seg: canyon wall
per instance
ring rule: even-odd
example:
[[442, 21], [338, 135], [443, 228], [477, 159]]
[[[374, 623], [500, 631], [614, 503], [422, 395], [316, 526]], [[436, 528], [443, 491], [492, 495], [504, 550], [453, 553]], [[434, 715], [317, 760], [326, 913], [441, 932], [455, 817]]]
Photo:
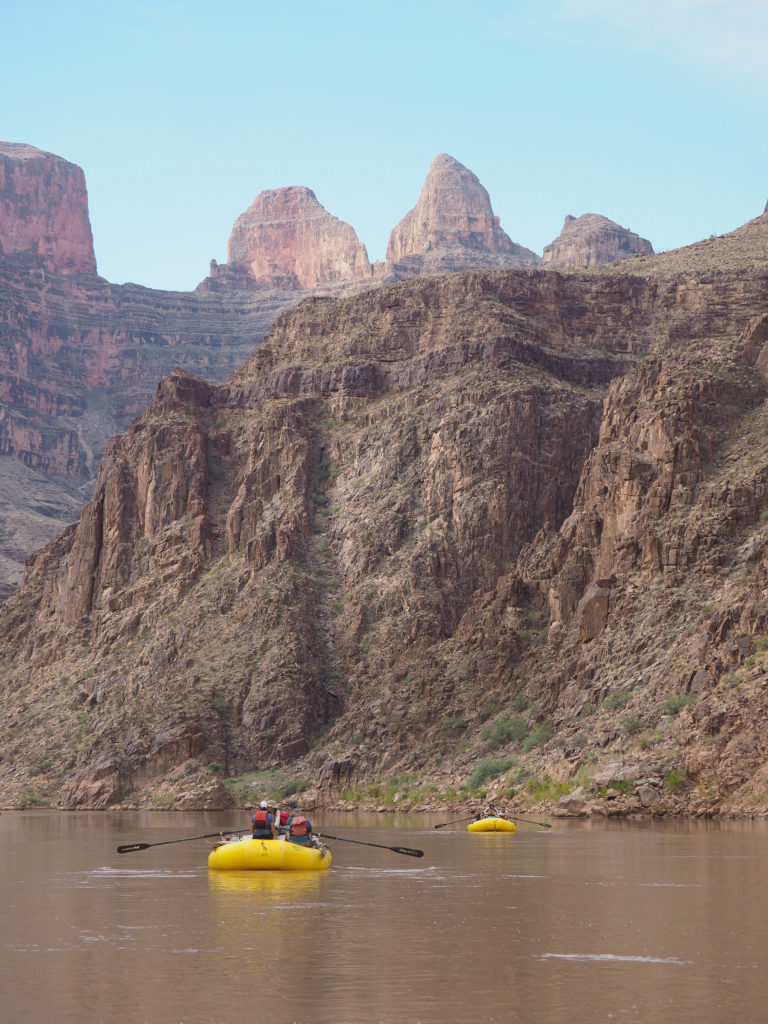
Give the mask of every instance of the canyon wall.
[[[0, 671], [0, 800], [12, 803], [31, 789], [68, 806], [224, 806], [218, 772], [238, 776], [266, 763], [281, 763], [331, 796], [335, 779], [369, 779], [395, 772], [425, 773], [439, 785], [459, 785], [516, 708], [540, 742], [525, 754], [527, 771], [560, 776], [616, 759], [657, 780], [672, 769], [689, 773], [692, 807], [720, 770], [731, 779], [705, 807], [738, 806], [744, 773], [762, 771], [760, 725], [747, 755], [737, 753], [735, 721], [744, 729], [761, 633], [764, 629], [762, 513], [768, 500], [762, 427], [766, 390], [761, 376], [767, 271], [657, 278], [515, 270], [412, 280], [343, 299], [311, 298], [279, 316], [266, 342], [224, 383], [213, 385], [180, 370], [161, 382], [151, 408], [107, 448], [93, 497], [74, 524], [30, 560], [24, 584], [0, 610], [0, 636], [9, 655]], [[638, 720], [637, 737], [598, 709], [610, 698]], [[699, 697], [679, 718], [664, 719], [662, 700], [691, 692]], [[520, 765], [520, 742], [509, 735], [501, 752]]]

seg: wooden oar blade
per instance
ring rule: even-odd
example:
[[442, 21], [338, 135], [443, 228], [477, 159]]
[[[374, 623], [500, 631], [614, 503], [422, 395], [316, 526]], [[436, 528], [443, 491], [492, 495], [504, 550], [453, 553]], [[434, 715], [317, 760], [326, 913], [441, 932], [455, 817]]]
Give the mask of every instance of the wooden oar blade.
[[145, 843], [136, 843], [134, 844], [123, 845], [117, 847], [117, 853], [121, 854], [140, 851], [148, 848], [153, 844]]

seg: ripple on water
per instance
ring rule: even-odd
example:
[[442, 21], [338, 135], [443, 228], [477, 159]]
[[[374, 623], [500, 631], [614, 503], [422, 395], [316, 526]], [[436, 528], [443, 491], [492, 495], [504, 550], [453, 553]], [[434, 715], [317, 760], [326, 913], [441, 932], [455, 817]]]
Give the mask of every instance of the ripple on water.
[[193, 870], [178, 870], [158, 868], [141, 869], [123, 868], [115, 868], [106, 866], [83, 872], [77, 872], [72, 875], [76, 885], [87, 886], [96, 882], [111, 882], [126, 878], [141, 879], [152, 879], [156, 878], [169, 879], [178, 878], [183, 879], [196, 878], [200, 872]]
[[338, 872], [353, 872], [357, 874], [373, 877], [398, 876], [401, 877], [415, 877], [422, 878], [428, 875], [435, 877], [439, 877], [435, 873], [441, 869], [434, 865], [421, 868], [376, 868], [356, 866], [347, 866], [343, 868], [338, 868]]
[[690, 965], [693, 961], [686, 961], [672, 957], [666, 958], [637, 955], [601, 954], [571, 953], [567, 954], [545, 953], [536, 958], [547, 961], [552, 959], [573, 961], [596, 962], [628, 962], [662, 964], [670, 964], [678, 966]]

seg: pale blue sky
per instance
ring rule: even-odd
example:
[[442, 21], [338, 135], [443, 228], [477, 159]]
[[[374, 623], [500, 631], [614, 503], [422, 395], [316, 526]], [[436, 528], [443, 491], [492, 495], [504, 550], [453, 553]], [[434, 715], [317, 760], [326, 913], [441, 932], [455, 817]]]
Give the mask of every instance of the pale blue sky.
[[658, 252], [732, 229], [762, 212], [768, 195], [768, 0], [398, 0], [319, 2], [300, 0], [173, 0], [74, 0], [68, 3], [30, 0], [3, 13], [3, 59], [0, 68], [0, 139], [34, 145], [79, 164], [85, 171], [99, 272], [113, 282], [133, 281], [154, 287], [190, 289], [206, 275], [211, 257], [223, 262], [232, 223], [262, 189], [307, 184], [328, 211], [353, 225], [372, 259], [383, 257], [390, 230], [415, 203], [433, 157], [446, 151], [474, 171], [489, 191], [494, 210], [511, 239], [538, 252], [559, 233], [565, 214], [601, 213], [651, 240]]

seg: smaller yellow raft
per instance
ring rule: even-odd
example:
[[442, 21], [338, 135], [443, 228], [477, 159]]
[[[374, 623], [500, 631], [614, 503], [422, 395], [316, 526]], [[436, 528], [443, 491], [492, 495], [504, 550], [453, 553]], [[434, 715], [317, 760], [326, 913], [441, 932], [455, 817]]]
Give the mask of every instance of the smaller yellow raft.
[[324, 845], [317, 847], [292, 843], [281, 840], [263, 839], [253, 839], [247, 836], [239, 840], [235, 837], [220, 844], [211, 851], [208, 858], [208, 868], [216, 870], [292, 870], [298, 871], [325, 870], [331, 866], [331, 851]]
[[517, 831], [516, 825], [512, 822], [503, 818], [491, 816], [479, 819], [470, 823], [466, 828], [471, 832], [505, 832], [512, 833]]

